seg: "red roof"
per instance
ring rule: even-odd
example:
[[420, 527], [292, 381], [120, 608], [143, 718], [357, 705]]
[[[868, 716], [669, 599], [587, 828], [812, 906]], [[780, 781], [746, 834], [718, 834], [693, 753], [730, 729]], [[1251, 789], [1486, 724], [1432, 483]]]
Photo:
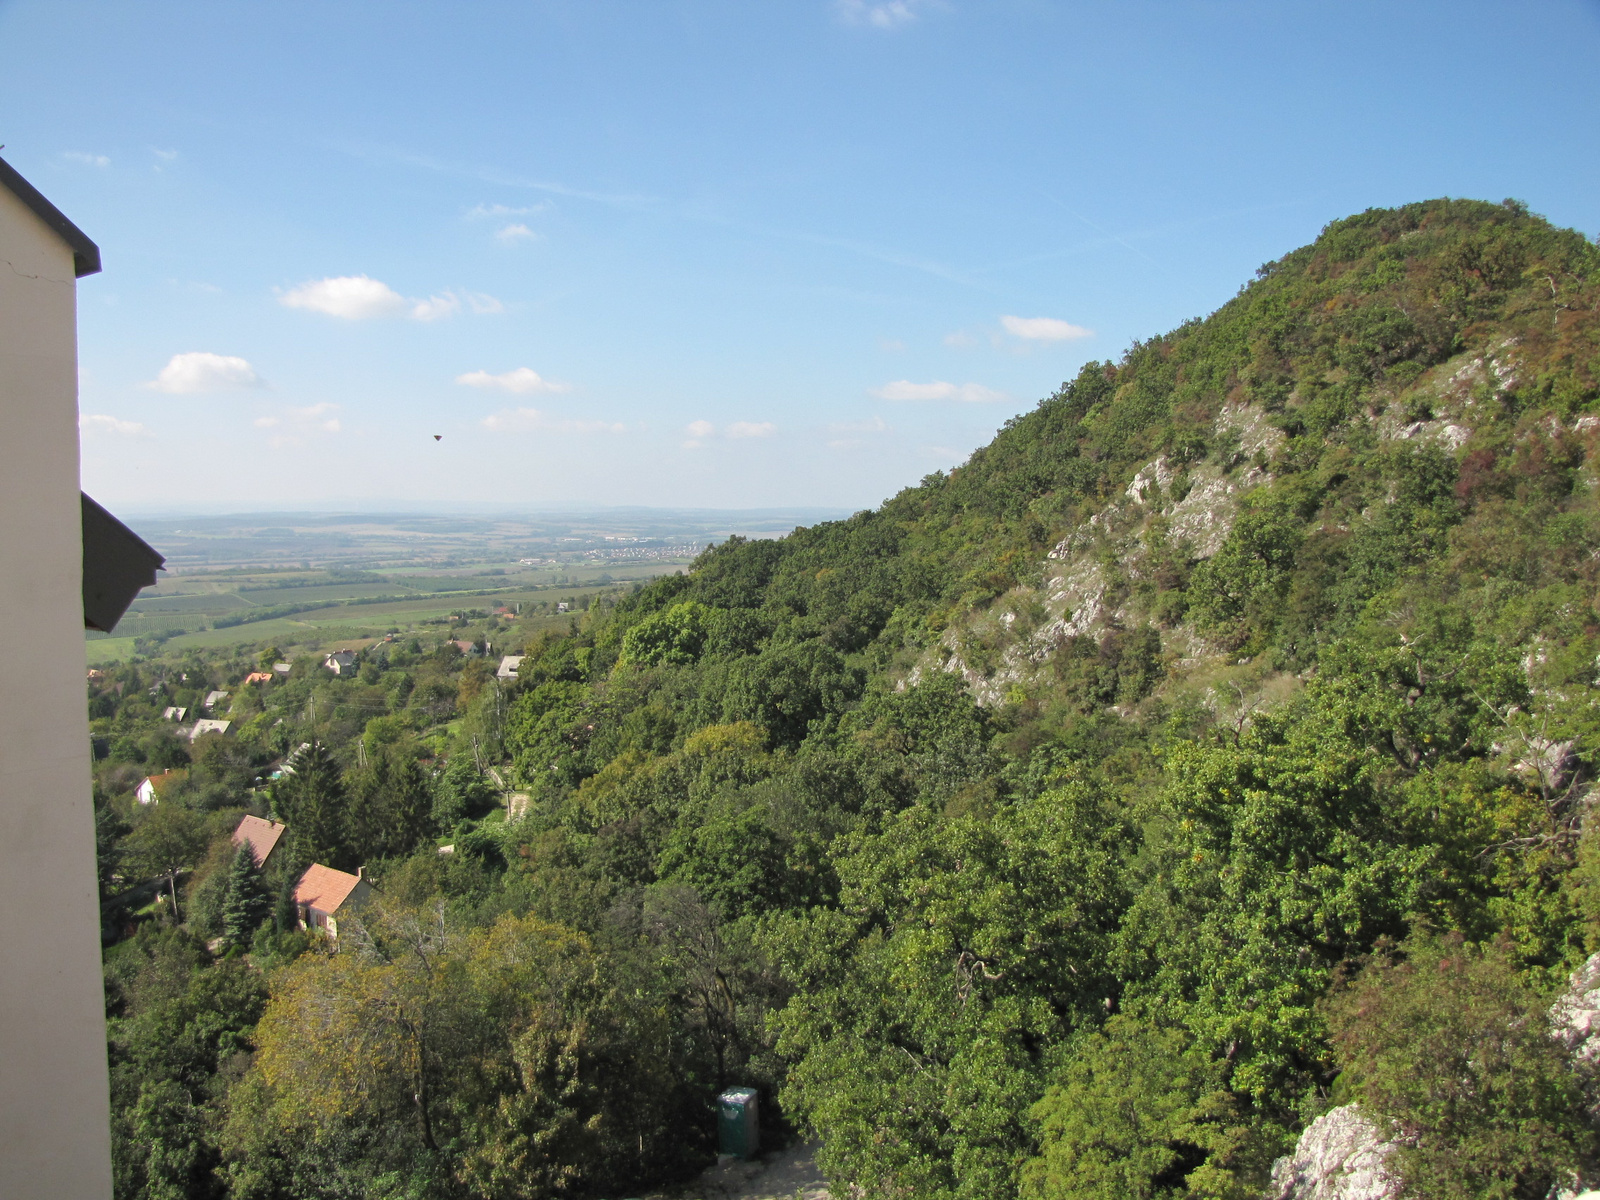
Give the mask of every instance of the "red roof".
[[146, 776], [145, 781], [158, 793], [168, 785], [185, 777], [188, 769], [173, 769], [169, 768], [159, 775]]
[[314, 863], [305, 872], [297, 883], [293, 896], [294, 902], [325, 914], [333, 914], [362, 881], [360, 877], [319, 864]]
[[258, 867], [264, 865], [286, 829], [286, 825], [251, 815], [245, 815], [231, 837], [234, 845], [249, 844]]

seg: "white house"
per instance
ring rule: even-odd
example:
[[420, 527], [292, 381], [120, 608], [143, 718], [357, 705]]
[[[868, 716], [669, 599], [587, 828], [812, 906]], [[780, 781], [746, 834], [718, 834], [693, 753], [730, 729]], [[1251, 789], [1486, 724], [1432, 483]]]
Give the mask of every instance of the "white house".
[[187, 707], [173, 706], [168, 706], [163, 711], [163, 719], [177, 722], [181, 722], [186, 718], [188, 711]]
[[191, 742], [206, 734], [226, 735], [233, 723], [228, 720], [206, 719], [199, 719], [190, 731], [189, 736]]
[[108, 1090], [87, 714], [84, 701], [85, 627], [112, 629], [140, 587], [153, 581], [161, 558], [79, 489], [75, 280], [100, 270], [98, 247], [8, 164], [0, 158], [0, 448], [0, 623], [28, 634], [11, 640], [0, 684], [0, 837], [7, 863], [0, 875], [0, 912], [37, 913], [40, 897], [49, 896], [48, 920], [8, 919], [0, 927], [0, 1195], [9, 1200], [109, 1200], [111, 1193]]
[[175, 770], [170, 768], [159, 775], [146, 776], [135, 790], [136, 801], [142, 805], [158, 804], [162, 793], [170, 784], [181, 781], [187, 774], [186, 770]]
[[230, 692], [223, 690], [212, 690], [206, 696], [202, 706], [209, 711], [229, 698]]
[[521, 655], [510, 655], [502, 657], [499, 667], [496, 673], [499, 679], [515, 679], [525, 656]]
[[353, 652], [343, 648], [327, 656], [323, 665], [335, 675], [347, 675], [355, 673], [358, 667], [357, 655]]

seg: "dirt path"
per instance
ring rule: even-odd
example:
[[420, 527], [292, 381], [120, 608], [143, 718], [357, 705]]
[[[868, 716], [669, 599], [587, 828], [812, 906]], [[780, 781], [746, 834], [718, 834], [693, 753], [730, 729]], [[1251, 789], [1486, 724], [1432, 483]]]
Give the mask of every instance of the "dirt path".
[[750, 1162], [733, 1160], [709, 1169], [683, 1194], [698, 1200], [831, 1200], [825, 1180], [813, 1160], [817, 1144], [811, 1143], [786, 1149]]

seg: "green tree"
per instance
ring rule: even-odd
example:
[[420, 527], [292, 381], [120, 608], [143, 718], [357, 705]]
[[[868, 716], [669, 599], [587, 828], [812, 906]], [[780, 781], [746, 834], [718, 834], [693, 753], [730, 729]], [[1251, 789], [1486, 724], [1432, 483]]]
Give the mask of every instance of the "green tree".
[[1120, 1014], [1077, 1047], [1062, 1074], [1031, 1111], [1042, 1129], [1041, 1153], [1024, 1167], [1021, 1194], [1024, 1200], [1176, 1200], [1181, 1197], [1251, 1200], [1263, 1193], [1270, 1146], [1225, 1084], [1226, 1063], [1195, 1048], [1186, 1031], [1150, 1025]]
[[318, 862], [345, 870], [358, 865], [350, 846], [345, 792], [337, 764], [322, 741], [315, 740], [286, 762], [285, 774], [272, 786], [271, 803], [276, 818], [288, 825], [290, 857], [302, 864]]
[[1546, 1002], [1521, 983], [1502, 949], [1469, 945], [1457, 936], [1439, 940], [1419, 936], [1406, 944], [1404, 956], [1374, 954], [1351, 985], [1335, 993], [1327, 1004], [1332, 1038], [1351, 1093], [1378, 1118], [1395, 1122], [1401, 1134], [1393, 1158], [1408, 1196], [1440, 1200], [1537, 1200], [1569, 1185], [1574, 1178], [1594, 1179], [1596, 1138], [1562, 1043], [1550, 1036]]
[[271, 913], [272, 899], [265, 885], [253, 851], [247, 843], [240, 843], [229, 866], [222, 916], [224, 944], [244, 950], [250, 945], [256, 931]]

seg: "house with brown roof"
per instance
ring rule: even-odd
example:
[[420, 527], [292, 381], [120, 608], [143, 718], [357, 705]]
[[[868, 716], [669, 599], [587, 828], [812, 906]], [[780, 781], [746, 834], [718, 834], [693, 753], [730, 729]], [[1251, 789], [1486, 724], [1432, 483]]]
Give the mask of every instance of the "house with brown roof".
[[285, 824], [251, 815], [245, 815], [232, 835], [232, 841], [235, 846], [249, 845], [258, 868], [265, 869], [287, 828]]
[[305, 872], [297, 883], [292, 897], [302, 928], [323, 928], [330, 938], [338, 938], [338, 919], [352, 913], [370, 900], [374, 889], [358, 874], [352, 874], [314, 863]]
[[161, 793], [173, 784], [185, 778], [187, 774], [187, 769], [168, 769], [161, 774], [144, 777], [134, 792], [138, 803], [146, 805], [159, 803]]

